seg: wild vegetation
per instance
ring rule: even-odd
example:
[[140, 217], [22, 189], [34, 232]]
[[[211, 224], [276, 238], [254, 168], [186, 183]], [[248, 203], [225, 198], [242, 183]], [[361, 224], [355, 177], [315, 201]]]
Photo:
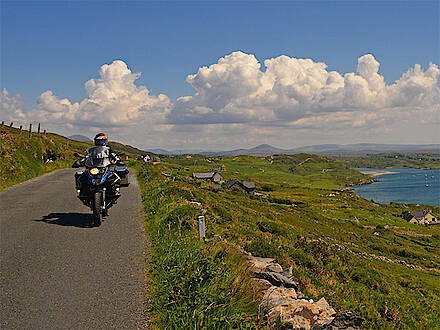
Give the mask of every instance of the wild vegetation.
[[[248, 156], [217, 158], [175, 156], [163, 158], [162, 164], [137, 166], [146, 210], [147, 229], [153, 244], [151, 313], [162, 328], [170, 324], [193, 328], [216, 327], [261, 327], [254, 288], [249, 284], [243, 263], [233, 251], [233, 246], [240, 246], [257, 256], [276, 258], [283, 267], [294, 266], [293, 271], [303, 293], [316, 300], [324, 296], [339, 313], [348, 309], [366, 319], [365, 328], [434, 328], [440, 321], [438, 307], [440, 300], [440, 228], [409, 224], [398, 216], [405, 210], [413, 210], [419, 206], [398, 204], [381, 205], [363, 199], [345, 189], [346, 185], [363, 182], [370, 178], [326, 157], [302, 154], [287, 156], [281, 155], [261, 159]], [[209, 182], [191, 179], [192, 172], [204, 172], [221, 164], [226, 165], [227, 171], [221, 173], [225, 179], [235, 178], [255, 182], [258, 190], [270, 194], [265, 198], [221, 189]], [[198, 239], [196, 217], [206, 209], [207, 241], [201, 244]], [[439, 208], [431, 207], [436, 214], [440, 215]], [[233, 281], [235, 274], [241, 274], [240, 278]]]
[[[11, 127], [3, 126], [0, 129], [0, 191], [8, 187], [56, 169], [70, 167], [75, 159], [72, 153], [77, 152], [84, 155], [87, 148], [93, 146], [93, 142], [81, 142], [72, 140], [60, 135], [51, 133], [43, 134], [33, 133], [30, 138], [28, 132], [24, 131], [20, 134], [19, 129]], [[116, 152], [123, 151], [129, 156], [134, 157], [146, 153], [138, 149], [115, 142], [110, 142], [111, 146]]]

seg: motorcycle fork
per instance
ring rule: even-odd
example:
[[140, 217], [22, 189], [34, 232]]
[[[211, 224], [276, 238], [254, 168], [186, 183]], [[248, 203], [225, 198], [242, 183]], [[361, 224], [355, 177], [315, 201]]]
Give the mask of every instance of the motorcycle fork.
[[102, 209], [105, 209], [106, 205], [106, 197], [105, 199], [106, 188], [103, 188], [102, 197]]

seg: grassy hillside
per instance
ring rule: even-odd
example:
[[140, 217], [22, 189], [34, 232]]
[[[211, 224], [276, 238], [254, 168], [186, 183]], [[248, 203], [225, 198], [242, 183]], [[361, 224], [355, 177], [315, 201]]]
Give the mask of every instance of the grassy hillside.
[[[18, 129], [4, 126], [0, 128], [0, 191], [8, 187], [56, 169], [70, 167], [75, 159], [72, 153], [76, 152], [84, 154], [89, 147], [93, 146], [93, 142], [82, 142], [71, 140], [58, 134], [48, 133], [46, 135], [42, 134], [33, 133], [30, 139], [27, 132], [22, 132], [21, 136]], [[111, 146], [116, 152], [123, 151], [132, 158], [146, 153], [133, 147], [124, 145], [116, 142], [111, 142]]]
[[[188, 287], [180, 284], [181, 277], [173, 277], [175, 271], [191, 278], [192, 272], [185, 273], [188, 265], [202, 258], [212, 258], [212, 251], [225, 251], [223, 244], [229, 246], [236, 244], [257, 256], [274, 257], [285, 267], [294, 265], [294, 273], [300, 283], [300, 290], [315, 300], [324, 296], [337, 311], [351, 310], [366, 319], [365, 328], [433, 328], [440, 323], [438, 308], [440, 301], [440, 228], [412, 225], [397, 216], [405, 210], [417, 209], [416, 205], [391, 204], [382, 206], [360, 198], [352, 192], [344, 190], [345, 185], [362, 182], [370, 178], [325, 157], [301, 154], [262, 159], [245, 156], [220, 158], [186, 157], [179, 156], [169, 157], [157, 165], [144, 164], [138, 170], [146, 208], [147, 229], [153, 240], [152, 287], [152, 313], [158, 321], [179, 322], [187, 315], [195, 315], [178, 324], [194, 328], [197, 324], [214, 326], [222, 323], [203, 323], [213, 315], [232, 315], [244, 325], [256, 326], [258, 310], [252, 297], [258, 297], [246, 284], [246, 279], [240, 280], [238, 286], [228, 287], [228, 278], [211, 277]], [[222, 173], [225, 179], [233, 178], [254, 181], [258, 190], [269, 194], [270, 198], [260, 198], [239, 192], [231, 192], [216, 188], [213, 184], [191, 178], [193, 171], [205, 171], [224, 163], [228, 170]], [[200, 208], [206, 209], [207, 243], [203, 245], [197, 242], [196, 216], [202, 212]], [[222, 259], [231, 275], [236, 269], [234, 259], [225, 252]], [[214, 293], [222, 292], [228, 296], [239, 292], [240, 302], [217, 299]], [[184, 258], [175, 255], [191, 249], [192, 244], [197, 244], [197, 256], [186, 254]], [[214, 265], [207, 267], [207, 272], [218, 273]], [[430, 207], [439, 216], [440, 208]], [[205, 302], [212, 304], [208, 309]], [[198, 316], [203, 311], [203, 318]]]

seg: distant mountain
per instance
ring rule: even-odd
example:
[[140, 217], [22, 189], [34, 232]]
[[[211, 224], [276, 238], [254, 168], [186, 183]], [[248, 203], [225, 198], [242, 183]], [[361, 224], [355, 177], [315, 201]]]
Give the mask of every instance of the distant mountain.
[[285, 154], [308, 153], [316, 154], [337, 153], [377, 152], [430, 151], [440, 151], [440, 144], [414, 145], [386, 144], [381, 144], [361, 143], [359, 144], [349, 144], [345, 145], [333, 144], [328, 144], [307, 146], [291, 149], [282, 149], [266, 144], [262, 144], [249, 149], [237, 149], [226, 151], [212, 151], [190, 150], [179, 150], [169, 151], [162, 149], [150, 149], [148, 151], [160, 154], [176, 155], [187, 154], [199, 154], [207, 156], [212, 156], [216, 155], [223, 156], [248, 155], [261, 156], [265, 156], [277, 154]]
[[336, 152], [343, 153], [366, 152], [386, 152], [413, 151], [432, 150], [436, 150], [440, 151], [440, 144], [416, 145], [385, 144], [359, 143], [361, 144], [356, 144], [340, 145], [334, 144], [316, 145], [297, 148], [289, 151], [309, 153], [332, 153]]
[[83, 135], [74, 135], [67, 137], [72, 140], [84, 142], [92, 141], [92, 139], [90, 139], [90, 138]]

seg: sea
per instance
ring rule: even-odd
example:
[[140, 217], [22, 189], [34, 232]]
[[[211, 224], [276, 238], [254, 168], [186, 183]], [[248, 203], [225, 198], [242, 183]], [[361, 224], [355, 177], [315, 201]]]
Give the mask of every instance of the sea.
[[424, 205], [430, 205], [440, 207], [440, 169], [425, 169], [403, 168], [355, 168], [360, 172], [373, 175], [380, 181], [375, 183], [358, 186], [353, 187], [355, 191], [360, 197], [380, 203], [400, 202], [403, 203], [412, 203]]

